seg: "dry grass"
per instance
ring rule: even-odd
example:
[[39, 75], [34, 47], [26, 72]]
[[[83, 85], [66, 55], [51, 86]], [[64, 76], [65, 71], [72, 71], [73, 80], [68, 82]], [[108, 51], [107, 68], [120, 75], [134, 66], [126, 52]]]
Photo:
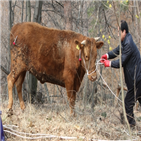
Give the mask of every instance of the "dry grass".
[[[85, 140], [93, 139], [98, 140], [98, 139], [109, 140], [121, 140], [130, 139], [130, 138], [126, 132], [128, 132], [127, 127], [127, 126], [120, 123], [120, 117], [117, 108], [112, 107], [102, 104], [98, 106], [95, 106], [93, 113], [89, 105], [88, 104], [84, 112], [82, 107], [82, 103], [78, 102], [76, 104], [76, 117], [74, 117], [70, 116], [70, 112], [69, 108], [67, 104], [56, 103], [50, 104], [44, 104], [32, 105], [28, 103], [26, 103], [26, 108], [24, 112], [22, 112], [19, 106], [19, 104], [17, 101], [13, 107], [13, 114], [11, 117], [7, 117], [6, 111], [7, 109], [7, 101], [5, 101], [2, 105], [2, 110], [3, 114], [2, 115], [3, 125], [15, 125], [19, 127], [13, 128], [15, 130], [23, 132], [36, 134], [37, 133], [47, 134], [59, 136], [78, 137], [77, 141], [78, 140], [84, 140], [80, 137], [85, 137], [84, 141]], [[7, 141], [14, 141], [27, 140], [15, 136], [8, 133], [6, 133], [6, 135]], [[140, 140], [138, 136], [136, 134], [137, 130], [133, 130], [135, 131], [132, 131], [133, 135], [133, 137], [139, 140]], [[140, 114], [139, 112], [135, 112], [137, 113], [135, 114], [138, 118], [139, 119], [141, 115]], [[51, 140], [51, 139], [38, 139], [38, 141]], [[53, 141], [54, 140], [61, 140], [57, 138], [52, 138]], [[138, 119], [138, 124], [140, 123]]]

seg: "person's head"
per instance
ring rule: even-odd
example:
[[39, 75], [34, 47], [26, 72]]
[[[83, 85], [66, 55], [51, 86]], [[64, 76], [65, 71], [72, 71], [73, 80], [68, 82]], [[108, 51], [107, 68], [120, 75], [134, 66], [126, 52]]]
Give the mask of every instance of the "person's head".
[[[121, 20], [121, 28], [120, 26], [121, 34], [121, 41], [123, 41], [125, 37], [128, 32], [128, 25], [126, 21]], [[119, 26], [118, 29], [119, 31]], [[118, 35], [119, 37], [119, 34]]]

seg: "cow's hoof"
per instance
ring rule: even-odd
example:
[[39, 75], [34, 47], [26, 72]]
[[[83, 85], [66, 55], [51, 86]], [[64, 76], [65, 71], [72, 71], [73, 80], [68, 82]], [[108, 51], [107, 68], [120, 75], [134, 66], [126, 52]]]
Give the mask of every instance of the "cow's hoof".
[[70, 115], [72, 117], [76, 117], [76, 116], [75, 112], [71, 112]]
[[21, 102], [20, 105], [21, 109], [24, 110], [25, 108], [24, 102]]
[[72, 115], [72, 117], [76, 117], [75, 111]]
[[24, 110], [25, 108], [25, 106], [21, 106], [21, 109]]
[[73, 118], [74, 117], [76, 116], [74, 109], [71, 109], [70, 114]]
[[9, 117], [13, 115], [13, 110], [12, 109], [8, 109], [7, 114], [8, 118]]

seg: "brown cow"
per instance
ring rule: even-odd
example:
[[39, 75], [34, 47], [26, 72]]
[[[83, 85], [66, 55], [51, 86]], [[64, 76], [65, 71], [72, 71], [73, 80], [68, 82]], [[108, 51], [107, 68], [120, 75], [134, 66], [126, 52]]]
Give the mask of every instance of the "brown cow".
[[[71, 31], [64, 30], [60, 30], [44, 27], [36, 23], [27, 22], [25, 23], [19, 23], [14, 26], [11, 31], [10, 41], [11, 49], [11, 71], [7, 78], [8, 83], [9, 101], [9, 106], [8, 104], [9, 111], [11, 111], [13, 102], [12, 93], [12, 89], [15, 82], [17, 90], [21, 109], [24, 109], [25, 107], [22, 97], [22, 84], [24, 80], [26, 72], [27, 70], [31, 73], [42, 83], [47, 82], [59, 85], [66, 88], [69, 102], [71, 108], [71, 112], [73, 112], [76, 97], [76, 93], [79, 89], [82, 80], [87, 68], [89, 73], [92, 73], [87, 77], [92, 81], [96, 81], [96, 72], [97, 71], [93, 72], [96, 68], [95, 64], [97, 55], [97, 50], [103, 46], [103, 41], [96, 42], [95, 38], [89, 38], [78, 33]], [[82, 61], [79, 61], [80, 50], [81, 54]]]

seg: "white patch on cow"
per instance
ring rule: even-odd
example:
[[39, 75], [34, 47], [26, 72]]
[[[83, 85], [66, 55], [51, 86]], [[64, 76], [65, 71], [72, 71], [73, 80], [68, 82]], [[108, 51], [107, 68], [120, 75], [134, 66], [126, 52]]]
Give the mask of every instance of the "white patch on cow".
[[57, 48], [61, 48], [62, 46], [62, 45], [61, 41], [58, 41]]
[[[58, 56], [58, 58], [62, 58], [64, 56], [64, 53], [66, 49], [70, 47], [70, 43], [69, 42], [67, 42], [67, 40], [65, 40], [62, 42], [59, 40], [57, 44], [57, 48], [56, 48], [57, 50], [53, 50], [55, 51], [54, 54], [57, 54], [55, 55], [56, 57]], [[56, 55], [57, 55], [57, 56]]]
[[66, 39], [64, 42], [63, 40], [63, 44], [60, 40], [59, 42], [58, 40], [57, 47], [60, 51], [61, 48], [65, 48], [70, 47], [70, 43], [69, 42], [68, 43]]
[[63, 47], [66, 48], [70, 47], [70, 43], [65, 40], [63, 43]]

